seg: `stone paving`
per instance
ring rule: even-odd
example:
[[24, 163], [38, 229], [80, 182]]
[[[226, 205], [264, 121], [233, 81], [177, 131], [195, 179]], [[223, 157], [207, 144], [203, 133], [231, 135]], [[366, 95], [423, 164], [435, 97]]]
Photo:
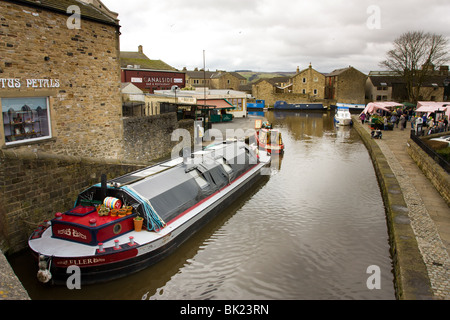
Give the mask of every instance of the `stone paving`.
[[[409, 156], [406, 150], [410, 132], [409, 128], [402, 130], [395, 127], [393, 131], [384, 131], [382, 139], [375, 140], [385, 156], [401, 187], [404, 198], [408, 208], [408, 214], [411, 221], [411, 225], [416, 237], [420, 251], [427, 269], [433, 292], [435, 299], [441, 299], [450, 300], [450, 276], [449, 241], [448, 237], [450, 216], [450, 208], [443, 201], [442, 197], [438, 193]], [[429, 212], [439, 210], [439, 217]], [[368, 125], [362, 126], [370, 133]], [[445, 237], [443, 241], [441, 234]]]

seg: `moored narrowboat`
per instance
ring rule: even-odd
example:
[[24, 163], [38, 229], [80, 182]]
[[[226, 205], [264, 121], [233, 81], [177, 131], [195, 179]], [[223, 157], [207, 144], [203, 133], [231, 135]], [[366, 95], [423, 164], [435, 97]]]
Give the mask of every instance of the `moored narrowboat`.
[[[38, 278], [43, 282], [65, 285], [70, 274], [66, 273], [69, 267], [76, 266], [80, 271], [82, 284], [103, 282], [126, 276], [148, 267], [166, 257], [231, 203], [238, 195], [252, 187], [262, 176], [262, 172], [270, 163], [270, 157], [249, 146], [243, 142], [233, 141], [209, 146], [201, 151], [195, 152], [189, 157], [181, 157], [163, 162], [108, 181], [104, 180], [100, 183], [92, 186], [79, 194], [73, 208], [63, 213], [56, 213], [53, 219], [33, 232], [28, 241], [29, 247], [39, 260]], [[142, 231], [134, 222], [143, 222]]]

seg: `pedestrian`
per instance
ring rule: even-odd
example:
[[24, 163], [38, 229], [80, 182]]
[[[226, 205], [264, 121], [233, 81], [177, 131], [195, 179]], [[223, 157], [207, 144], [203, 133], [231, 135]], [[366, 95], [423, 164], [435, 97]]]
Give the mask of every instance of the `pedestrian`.
[[397, 121], [397, 116], [394, 112], [391, 117], [390, 122], [391, 122], [393, 127], [394, 127], [394, 125]]
[[423, 121], [422, 117], [418, 116], [415, 123], [416, 127], [416, 135], [421, 135], [422, 133], [422, 129]]
[[366, 115], [364, 112], [360, 115], [360, 118], [363, 125], [365, 123]]
[[399, 119], [401, 130], [404, 130], [406, 126], [406, 118], [404, 114], [402, 113], [400, 117], [400, 121]]

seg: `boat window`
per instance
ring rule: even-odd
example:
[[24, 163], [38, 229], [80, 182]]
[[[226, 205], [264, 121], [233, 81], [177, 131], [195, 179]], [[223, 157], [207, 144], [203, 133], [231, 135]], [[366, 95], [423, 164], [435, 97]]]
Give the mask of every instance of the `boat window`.
[[207, 181], [202, 177], [199, 175], [197, 170], [193, 170], [188, 173], [194, 178], [197, 183], [202, 189], [208, 186], [209, 185]]
[[232, 172], [234, 170], [227, 164], [226, 164], [223, 158], [218, 158], [217, 161], [218, 162], [222, 164], [222, 166], [226, 172], [228, 174]]

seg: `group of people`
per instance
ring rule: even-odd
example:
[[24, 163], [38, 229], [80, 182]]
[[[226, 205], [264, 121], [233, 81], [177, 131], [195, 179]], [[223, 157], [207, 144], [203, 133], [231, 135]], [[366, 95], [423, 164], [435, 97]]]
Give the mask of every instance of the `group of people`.
[[431, 116], [431, 115], [427, 117], [425, 113], [423, 116], [415, 116], [411, 121], [411, 126], [412, 130], [414, 130], [416, 134], [430, 134], [444, 132], [449, 130], [448, 118], [445, 114], [440, 120], [436, 120], [436, 118]]
[[[376, 116], [383, 122], [382, 126], [383, 130], [390, 130], [395, 127], [403, 130], [407, 127], [407, 122], [411, 122], [411, 129], [415, 131], [416, 134], [420, 135], [444, 132], [449, 130], [448, 117], [449, 116], [443, 115], [438, 118], [436, 114], [432, 112], [428, 117], [425, 113], [422, 115], [415, 115], [412, 110], [408, 111], [400, 109], [392, 112], [390, 116], [386, 114]], [[363, 113], [360, 116], [362, 124], [368, 121], [371, 116]], [[379, 126], [372, 134], [372, 136], [382, 138]]]

